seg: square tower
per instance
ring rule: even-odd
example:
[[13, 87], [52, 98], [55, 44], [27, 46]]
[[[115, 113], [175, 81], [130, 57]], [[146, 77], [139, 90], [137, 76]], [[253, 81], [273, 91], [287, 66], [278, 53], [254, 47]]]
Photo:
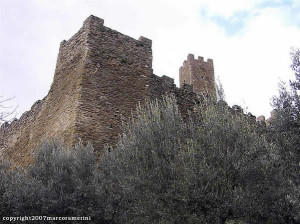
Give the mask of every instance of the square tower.
[[204, 57], [198, 57], [198, 59], [195, 59], [193, 54], [189, 54], [187, 57], [187, 60], [184, 61], [183, 66], [180, 67], [179, 72], [180, 87], [181, 87], [185, 84], [187, 84], [192, 85], [193, 91], [194, 92], [198, 94], [211, 95], [209, 96], [216, 97], [216, 93], [214, 73], [213, 61], [212, 59], [208, 59], [206, 63], [203, 58]]
[[31, 151], [43, 141], [53, 138], [62, 142], [65, 147], [72, 147], [81, 139], [84, 144], [91, 141], [97, 155], [101, 156], [104, 152], [103, 149], [106, 144], [113, 145], [118, 142], [122, 121], [130, 116], [138, 103], [150, 98], [150, 84], [152, 72], [152, 41], [142, 36], [137, 40], [104, 26], [104, 20], [91, 15], [85, 21], [81, 29], [67, 41], [61, 41], [53, 82], [49, 93], [43, 100], [36, 103], [29, 112], [25, 113], [19, 120], [14, 122], [7, 129], [0, 128], [0, 153], [5, 150], [6, 155], [17, 164], [30, 164]]

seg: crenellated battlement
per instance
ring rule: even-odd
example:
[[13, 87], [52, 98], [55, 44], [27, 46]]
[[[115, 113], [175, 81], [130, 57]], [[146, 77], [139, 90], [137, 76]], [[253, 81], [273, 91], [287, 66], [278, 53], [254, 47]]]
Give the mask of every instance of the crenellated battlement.
[[212, 96], [215, 97], [216, 95], [215, 85], [214, 70], [213, 60], [211, 59], [206, 60], [208, 61], [204, 61], [203, 57], [199, 56], [196, 60], [193, 54], [189, 54], [186, 58], [188, 59], [183, 62], [183, 66], [180, 67], [179, 72], [180, 86], [181, 88], [184, 84], [188, 84], [193, 86], [193, 90], [195, 93], [202, 94], [207, 94]]
[[204, 58], [200, 56], [199, 55], [197, 59], [196, 60], [193, 54], [190, 54], [187, 56], [187, 60], [183, 62], [185, 63], [183, 64], [192, 63], [198, 63], [200, 65], [206, 66], [212, 68], [213, 70], [213, 60], [208, 58], [207, 61], [204, 61]]

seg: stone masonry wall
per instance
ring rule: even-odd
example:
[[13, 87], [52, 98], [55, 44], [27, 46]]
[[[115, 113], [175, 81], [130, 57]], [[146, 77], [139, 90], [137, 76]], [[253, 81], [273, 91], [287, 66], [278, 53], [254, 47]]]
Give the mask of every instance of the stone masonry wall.
[[170, 78], [166, 76], [159, 77], [153, 74], [151, 77], [150, 93], [151, 95], [150, 99], [153, 100], [157, 99], [161, 99], [163, 95], [169, 94], [173, 94], [175, 97], [178, 104], [179, 109], [183, 117], [183, 118], [187, 118], [188, 116], [189, 111], [193, 111], [193, 107], [195, 106], [195, 103], [199, 103], [201, 99], [200, 96], [195, 93], [192, 89], [192, 85], [184, 84], [181, 88], [177, 88], [175, 84], [174, 83], [174, 79]]
[[[32, 106], [30, 111], [23, 113], [19, 120], [16, 119], [9, 124], [8, 122], [4, 123], [0, 128], [0, 156], [7, 155], [10, 157], [17, 157], [19, 154], [11, 155], [15, 152], [11, 151], [12, 148], [23, 148], [27, 145], [30, 140], [30, 136], [32, 136], [30, 127], [35, 121], [45, 101], [45, 97], [43, 100], [39, 100]], [[30, 158], [30, 152], [25, 150], [22, 153], [22, 157]], [[15, 159], [17, 158], [12, 158]]]
[[52, 138], [58, 139], [64, 143], [67, 147], [72, 145], [75, 141], [74, 134], [74, 128], [76, 113], [80, 96], [82, 75], [87, 51], [85, 44], [88, 30], [84, 25], [69, 41], [63, 41], [60, 46], [54, 78], [52, 85], [48, 94], [42, 101], [35, 104], [30, 111], [25, 113], [22, 117], [9, 125], [1, 126], [0, 139], [0, 151], [2, 155], [7, 156], [18, 164], [26, 164], [30, 163], [32, 156], [31, 151], [43, 141]]
[[104, 145], [116, 143], [119, 137], [121, 120], [130, 116], [132, 110], [134, 110], [139, 102], [143, 102], [150, 97], [149, 87], [152, 70], [152, 51], [151, 47], [152, 43], [149, 39], [142, 37], [136, 40], [104, 26], [102, 20], [96, 17], [90, 16], [85, 23], [89, 24], [89, 32], [87, 38], [87, 44], [88, 52], [86, 58], [86, 62], [82, 76], [82, 89], [75, 125], [75, 138], [80, 138], [85, 142], [92, 142], [97, 153], [101, 155], [102, 151]]
[[211, 96], [216, 97], [215, 80], [214, 74], [213, 59], [208, 59], [206, 63], [201, 56], [196, 59], [194, 57], [194, 55], [190, 54], [189, 54], [186, 61], [184, 61], [183, 65], [179, 70], [180, 88], [184, 84], [188, 84], [193, 85], [193, 91], [197, 93], [208, 94]]
[[[199, 100], [199, 96], [194, 91], [204, 87], [196, 81], [192, 73], [198, 69], [207, 69], [207, 77], [213, 79], [213, 72], [212, 61], [205, 64], [195, 61], [190, 56], [185, 64], [189, 64], [192, 83], [181, 84], [182, 89], [176, 87], [173, 79], [166, 76], [158, 77], [152, 73], [152, 40], [142, 37], [136, 40], [104, 26], [104, 20], [91, 15], [84, 23], [82, 28], [69, 40], [61, 43], [53, 82], [47, 96], [42, 100], [35, 103], [29, 112], [24, 113], [20, 119], [8, 124], [3, 124], [0, 129], [0, 155], [6, 156], [22, 166], [31, 163], [33, 150], [43, 141], [53, 138], [59, 140], [67, 147], [71, 147], [81, 139], [84, 143], [91, 142], [97, 155], [101, 157], [105, 144], [114, 145], [118, 141], [121, 130], [120, 125], [122, 121], [126, 121], [138, 104], [161, 97], [166, 94], [174, 94], [178, 102], [179, 108], [184, 117], [187, 117], [188, 113]], [[183, 69], [188, 68], [183, 65]]]

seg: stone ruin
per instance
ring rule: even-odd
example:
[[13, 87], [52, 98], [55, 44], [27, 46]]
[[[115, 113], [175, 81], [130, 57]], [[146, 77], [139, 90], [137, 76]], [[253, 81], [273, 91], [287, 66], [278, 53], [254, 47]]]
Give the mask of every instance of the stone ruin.
[[181, 112], [185, 117], [199, 99], [198, 94], [203, 93], [216, 97], [213, 61], [209, 58], [206, 63], [201, 56], [197, 60], [190, 54], [179, 71], [180, 79], [180, 88], [176, 87], [173, 79], [166, 76], [159, 77], [152, 73], [152, 41], [142, 36], [137, 40], [104, 26], [104, 20], [91, 15], [85, 21], [81, 29], [69, 40], [61, 42], [53, 81], [50, 90], [45, 98], [36, 102], [29, 111], [25, 112], [19, 119], [10, 123], [4, 123], [0, 128], [0, 155], [9, 157], [17, 164], [26, 165], [31, 163], [33, 150], [42, 142], [51, 139], [56, 139], [60, 141], [67, 147], [73, 146], [81, 139], [83, 143], [92, 142], [97, 156], [102, 156], [104, 145], [117, 143], [121, 130], [120, 125], [123, 120], [129, 117], [138, 104], [161, 97], [165, 94], [174, 94], [177, 100]]

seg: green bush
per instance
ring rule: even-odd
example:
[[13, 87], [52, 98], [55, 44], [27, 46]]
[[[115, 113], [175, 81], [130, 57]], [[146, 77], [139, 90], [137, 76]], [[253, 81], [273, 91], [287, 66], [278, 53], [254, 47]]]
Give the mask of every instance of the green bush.
[[277, 147], [270, 143], [262, 136], [256, 132], [256, 127], [242, 115], [233, 115], [224, 102], [215, 103], [207, 102], [197, 106], [194, 112], [196, 119], [184, 122], [179, 112], [174, 98], [167, 98], [161, 103], [157, 102], [147, 105], [145, 109], [139, 109], [128, 126], [124, 126], [123, 135], [117, 147], [112, 151], [106, 153], [100, 165], [101, 179], [106, 180], [105, 187], [110, 194], [108, 198], [109, 206], [106, 210], [106, 215], [118, 223], [224, 223], [229, 220], [239, 219], [252, 223], [283, 223], [294, 220], [295, 207], [292, 201], [288, 200], [290, 185], [278, 167], [282, 164]]
[[287, 197], [297, 208], [297, 212], [293, 214], [300, 221], [300, 148], [300, 94], [300, 49], [293, 49], [291, 52], [291, 56], [292, 62], [291, 67], [295, 75], [295, 80], [290, 82], [290, 88], [287, 88], [284, 84], [280, 84], [279, 95], [273, 98], [274, 115], [270, 122], [269, 133], [269, 137], [274, 145], [276, 145], [279, 149], [280, 156], [283, 162], [281, 169], [284, 174], [293, 187]]
[[35, 150], [35, 161], [32, 166], [25, 170], [20, 169], [16, 170], [8, 169], [8, 166], [0, 165], [0, 191], [1, 195], [0, 216], [29, 216], [33, 215], [52, 216], [91, 216], [94, 223], [113, 223], [103, 219], [102, 198], [96, 194], [99, 190], [96, 168], [96, 160], [91, 145], [84, 146], [80, 143], [72, 149], [65, 149], [59, 144], [55, 142], [43, 143], [41, 147]]

